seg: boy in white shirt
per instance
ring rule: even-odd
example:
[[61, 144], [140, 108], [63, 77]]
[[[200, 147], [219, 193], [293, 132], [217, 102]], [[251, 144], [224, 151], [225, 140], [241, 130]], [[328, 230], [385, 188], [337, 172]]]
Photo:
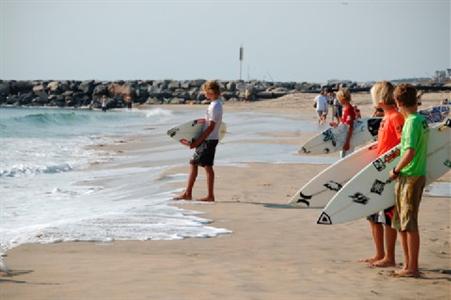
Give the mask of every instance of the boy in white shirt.
[[198, 174], [198, 166], [204, 167], [206, 172], [208, 192], [207, 196], [197, 200], [211, 202], [215, 201], [214, 192], [214, 172], [213, 167], [215, 154], [215, 150], [219, 140], [219, 131], [222, 121], [223, 110], [221, 101], [219, 100], [220, 90], [218, 83], [215, 81], [207, 81], [203, 86], [203, 91], [207, 99], [211, 101], [207, 110], [205, 118], [206, 122], [204, 126], [204, 131], [190, 146], [191, 149], [196, 148], [195, 152], [190, 162], [191, 167], [186, 189], [182, 194], [174, 198], [174, 200], [192, 200], [192, 190]]

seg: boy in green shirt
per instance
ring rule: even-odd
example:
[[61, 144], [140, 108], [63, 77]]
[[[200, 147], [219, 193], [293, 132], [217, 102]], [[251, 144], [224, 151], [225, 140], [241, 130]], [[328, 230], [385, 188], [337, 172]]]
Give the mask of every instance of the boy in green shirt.
[[392, 226], [400, 232], [401, 239], [404, 255], [404, 265], [402, 269], [393, 274], [398, 277], [418, 277], [420, 274], [418, 270], [418, 263], [420, 240], [418, 228], [418, 211], [425, 183], [427, 150], [428, 138], [428, 126], [426, 120], [421, 115], [417, 113], [417, 103], [416, 90], [412, 85], [406, 84], [400, 84], [395, 88], [394, 95], [395, 99], [400, 111], [405, 116], [405, 121], [402, 132], [400, 161], [390, 173], [390, 180], [398, 179], [395, 189], [395, 212], [393, 217]]

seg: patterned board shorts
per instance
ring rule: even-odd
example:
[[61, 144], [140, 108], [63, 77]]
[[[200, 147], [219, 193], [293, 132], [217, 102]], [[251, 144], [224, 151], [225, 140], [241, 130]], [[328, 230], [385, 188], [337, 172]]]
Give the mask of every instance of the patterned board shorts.
[[208, 166], [213, 166], [214, 162], [215, 152], [216, 147], [218, 143], [218, 140], [205, 140], [202, 144], [197, 147], [190, 162], [190, 164], [197, 165], [199, 165], [203, 167]]
[[400, 176], [395, 187], [395, 204], [396, 208], [393, 216], [392, 225], [393, 228], [399, 231], [418, 231], [418, 212], [423, 190], [425, 186], [425, 176]]
[[371, 215], [367, 217], [367, 220], [371, 221], [373, 223], [378, 224], [382, 224], [390, 226], [392, 225], [392, 220], [395, 209], [394, 206], [393, 206], [377, 213]]

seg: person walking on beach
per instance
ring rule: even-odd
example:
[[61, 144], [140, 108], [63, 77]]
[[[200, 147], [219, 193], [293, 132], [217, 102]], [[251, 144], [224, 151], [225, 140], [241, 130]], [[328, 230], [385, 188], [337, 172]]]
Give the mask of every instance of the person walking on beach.
[[[337, 98], [343, 107], [343, 111], [341, 119], [341, 123], [348, 125], [348, 130], [342, 150], [340, 153], [340, 158], [344, 158], [348, 154], [353, 152], [353, 147], [351, 148], [350, 142], [353, 132], [353, 128], [354, 122], [356, 118], [356, 114], [354, 108], [351, 104], [351, 95], [350, 91], [346, 88], [341, 88], [337, 93]], [[332, 122], [329, 124], [334, 127], [338, 126], [338, 123]]]
[[318, 117], [318, 124], [321, 125], [325, 123], [328, 111], [328, 98], [326, 94], [326, 88], [322, 88], [320, 94], [315, 97], [314, 102], [315, 100], [314, 106], [316, 110]]
[[395, 188], [395, 212], [393, 218], [392, 226], [399, 231], [404, 254], [404, 264], [402, 269], [392, 273], [396, 277], [419, 277], [420, 273], [418, 267], [418, 263], [420, 243], [420, 237], [418, 227], [418, 211], [425, 183], [426, 167], [427, 162], [428, 126], [426, 119], [417, 112], [418, 107], [416, 90], [411, 84], [399, 84], [394, 91], [394, 98], [401, 112], [405, 118], [405, 122], [402, 130], [400, 159], [397, 165], [390, 171], [389, 176], [391, 180], [397, 180]]
[[339, 123], [341, 122], [342, 110], [342, 106], [340, 102], [337, 98], [335, 92], [334, 92], [331, 90], [329, 94], [330, 99], [331, 97], [332, 109], [332, 122], [334, 122]]
[[192, 190], [198, 174], [198, 166], [204, 167], [206, 172], [208, 193], [206, 197], [199, 199], [199, 201], [215, 201], [214, 190], [214, 172], [213, 167], [215, 154], [215, 150], [219, 140], [219, 131], [222, 121], [223, 109], [221, 101], [219, 100], [220, 92], [219, 84], [215, 81], [207, 81], [203, 86], [203, 91], [206, 97], [210, 102], [205, 118], [206, 122], [203, 133], [190, 146], [191, 149], [196, 148], [195, 152], [190, 162], [191, 167], [186, 189], [182, 194], [173, 198], [175, 200], [192, 200]]
[[130, 95], [126, 95], [124, 101], [125, 99], [126, 104], [128, 109], [131, 110], [133, 105], [132, 98]]
[[[376, 109], [381, 109], [384, 117], [382, 121], [378, 132], [377, 147], [376, 152], [378, 157], [391, 149], [400, 143], [403, 124], [404, 124], [404, 117], [397, 109], [393, 94], [394, 87], [389, 81], [382, 81], [375, 84], [370, 90], [373, 103]], [[362, 262], [367, 262], [370, 266], [377, 267], [390, 267], [395, 266], [395, 246], [397, 235], [397, 231], [391, 227], [394, 207], [393, 206], [366, 218], [369, 222], [373, 240], [376, 252], [374, 256], [370, 258], [359, 260]]]

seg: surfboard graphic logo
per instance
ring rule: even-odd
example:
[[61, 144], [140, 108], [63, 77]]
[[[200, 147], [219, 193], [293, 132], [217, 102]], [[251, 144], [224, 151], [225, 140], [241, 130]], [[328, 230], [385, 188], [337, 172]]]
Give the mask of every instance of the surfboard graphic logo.
[[370, 190], [373, 193], [377, 193], [375, 194], [381, 195], [384, 190], [384, 188], [387, 183], [388, 182], [383, 182], [377, 179], [376, 179], [373, 184]]
[[328, 188], [330, 190], [335, 191], [339, 191], [342, 187], [343, 186], [339, 183], [334, 181], [331, 181], [331, 180], [325, 184], [324, 183], [324, 187]]
[[446, 160], [444, 163], [444, 165], [450, 168], [451, 168], [451, 161], [450, 160]]
[[349, 196], [352, 200], [353, 202], [358, 203], [364, 205], [366, 205], [370, 199], [363, 194], [359, 192], [358, 192], [354, 194]]
[[330, 225], [332, 224], [332, 222], [330, 218], [327, 214], [328, 213], [322, 212], [319, 218], [318, 219], [317, 224]]
[[380, 172], [386, 168], [386, 164], [388, 164], [400, 155], [400, 151], [399, 147], [396, 147], [396, 148], [390, 151], [381, 158], [376, 160], [373, 162], [373, 166]]
[[323, 140], [325, 142], [326, 142], [330, 140], [332, 144], [335, 148], [336, 144], [336, 142], [334, 134], [333, 135], [332, 130], [330, 127], [329, 129], [323, 132], [324, 137]]
[[179, 128], [174, 128], [172, 129], [167, 132], [167, 136], [168, 134], [171, 138], [174, 137], [179, 130]]
[[312, 196], [310, 195], [306, 195], [301, 192], [299, 193], [299, 197], [296, 201], [296, 203], [305, 203], [308, 207], [310, 204], [311, 203], [307, 200], [311, 200]]

